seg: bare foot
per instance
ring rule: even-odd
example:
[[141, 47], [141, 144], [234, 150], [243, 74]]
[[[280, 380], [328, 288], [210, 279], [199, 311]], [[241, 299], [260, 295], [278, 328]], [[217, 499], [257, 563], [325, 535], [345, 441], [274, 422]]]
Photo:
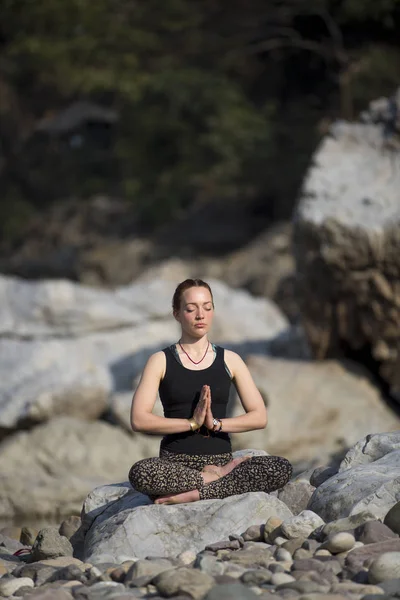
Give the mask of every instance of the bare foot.
[[177, 494], [172, 494], [158, 498], [153, 502], [156, 504], [175, 504], [186, 503], [195, 501], [199, 500], [199, 492], [197, 489]]
[[223, 477], [229, 473], [237, 466], [242, 462], [252, 457], [250, 456], [243, 456], [245, 457], [240, 457], [233, 459], [225, 465], [221, 467], [222, 466], [210, 465], [206, 465], [203, 469], [203, 474], [208, 472], [217, 474], [219, 477]]

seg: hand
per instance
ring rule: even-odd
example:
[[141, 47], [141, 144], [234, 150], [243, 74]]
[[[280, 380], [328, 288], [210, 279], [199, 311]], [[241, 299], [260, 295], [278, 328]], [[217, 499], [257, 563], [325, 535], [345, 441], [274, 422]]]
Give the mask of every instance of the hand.
[[193, 414], [193, 417], [199, 426], [203, 425], [205, 422], [206, 416], [209, 406], [211, 402], [211, 394], [209, 386], [204, 385], [201, 391], [199, 400]]
[[213, 422], [213, 417], [211, 405], [211, 391], [209, 387], [209, 401], [205, 418], [204, 424], [209, 430], [213, 430], [214, 427]]

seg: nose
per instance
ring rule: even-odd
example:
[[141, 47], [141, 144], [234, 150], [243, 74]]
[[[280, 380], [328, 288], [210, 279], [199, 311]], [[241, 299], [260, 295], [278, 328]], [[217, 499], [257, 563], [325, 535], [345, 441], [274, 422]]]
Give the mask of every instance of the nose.
[[199, 308], [196, 315], [196, 319], [198, 320], [202, 320], [204, 318], [204, 314], [202, 309], [200, 308]]

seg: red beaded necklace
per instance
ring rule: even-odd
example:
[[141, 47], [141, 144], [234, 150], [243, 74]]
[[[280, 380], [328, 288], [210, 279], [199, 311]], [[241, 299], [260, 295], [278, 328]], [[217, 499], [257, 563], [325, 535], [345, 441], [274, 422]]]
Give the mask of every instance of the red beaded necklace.
[[194, 361], [185, 350], [182, 345], [180, 341], [178, 343], [180, 347], [184, 353], [193, 364], [197, 365], [201, 363], [204, 359], [208, 351], [210, 343], [209, 341], [205, 352], [203, 356], [200, 361]]

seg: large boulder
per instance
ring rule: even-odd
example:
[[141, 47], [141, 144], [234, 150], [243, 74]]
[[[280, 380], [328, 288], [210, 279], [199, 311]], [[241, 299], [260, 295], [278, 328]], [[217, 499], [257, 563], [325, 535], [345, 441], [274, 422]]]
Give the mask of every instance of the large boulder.
[[[15, 278], [0, 277], [0, 321], [2, 325], [0, 336], [0, 427], [11, 429], [27, 422], [44, 421], [60, 414], [67, 414], [81, 418], [94, 419], [103, 413], [114, 393], [132, 392], [132, 382], [151, 353], [177, 340], [179, 334], [177, 325], [171, 314], [171, 298], [177, 282], [166, 279], [147, 279], [112, 291], [98, 290], [63, 281], [24, 282]], [[276, 306], [268, 300], [251, 297], [247, 292], [234, 290], [218, 281], [212, 281], [216, 310], [213, 340], [246, 351], [264, 348], [268, 341], [286, 329], [287, 320]]]
[[[399, 429], [400, 419], [387, 405], [363, 368], [349, 361], [341, 363], [334, 361], [315, 362], [304, 360], [289, 360], [251, 355], [247, 359], [247, 364], [267, 405], [269, 422], [266, 429], [232, 435], [233, 444], [235, 448], [253, 447], [267, 450], [271, 454], [283, 455], [295, 462], [317, 458], [321, 462], [327, 461], [330, 455], [344, 452], [358, 440], [372, 431], [377, 432]], [[244, 412], [237, 397], [233, 409], [234, 416]]]
[[[178, 505], [161, 505], [153, 504], [149, 497], [132, 489], [128, 482], [115, 485], [98, 487], [91, 492], [84, 503], [82, 514], [82, 529], [86, 532], [84, 546], [84, 559], [88, 562], [120, 562], [134, 558], [145, 558], [149, 556], [167, 557], [179, 554], [186, 549], [197, 553], [208, 545], [227, 538], [233, 534], [242, 534], [250, 525], [263, 525], [272, 515], [284, 520], [293, 517], [290, 509], [274, 495], [258, 492], [253, 492], [229, 497], [222, 500], [206, 500]], [[255, 454], [263, 454], [256, 451], [246, 451]]]
[[400, 432], [393, 432], [370, 435], [361, 440], [350, 449], [341, 463], [338, 473], [320, 485], [315, 491], [307, 507], [318, 514], [327, 522], [362, 513], [370, 518], [383, 520], [388, 511], [400, 500]]
[[383, 137], [383, 128], [377, 124], [337, 122], [317, 150], [306, 178], [294, 222], [294, 243], [300, 308], [305, 328], [314, 356], [320, 358], [339, 356], [349, 351], [362, 353], [363, 358], [371, 357], [393, 395], [400, 399], [400, 167], [400, 150]]
[[56, 418], [29, 431], [20, 432], [8, 438], [0, 444], [0, 521], [5, 523], [15, 520], [26, 522], [35, 521], [49, 521], [73, 514], [79, 514], [84, 499], [93, 488], [107, 483], [125, 480], [132, 464], [141, 459], [153, 454], [154, 448], [149, 448], [140, 435], [132, 437], [120, 429], [101, 421], [89, 422], [65, 416]]

